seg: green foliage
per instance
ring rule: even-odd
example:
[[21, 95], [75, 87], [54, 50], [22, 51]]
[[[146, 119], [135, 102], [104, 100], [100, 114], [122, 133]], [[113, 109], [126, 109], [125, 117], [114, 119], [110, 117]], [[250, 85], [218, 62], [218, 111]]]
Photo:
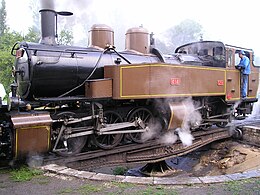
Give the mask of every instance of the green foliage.
[[61, 190], [57, 193], [60, 194], [73, 194], [74, 190], [70, 188], [66, 188]]
[[[32, 13], [33, 22], [32, 27], [29, 28], [32, 29], [34, 30], [32, 31], [39, 32], [40, 32], [40, 17], [39, 10], [41, 9], [40, 6], [40, 1], [30, 0], [29, 5], [29, 7]], [[27, 40], [26, 38], [25, 40]]]
[[39, 30], [33, 27], [30, 27], [28, 30], [30, 31], [25, 35], [24, 40], [28, 42], [37, 42], [35, 43], [39, 42], [41, 37], [40, 32]]
[[198, 23], [192, 20], [184, 20], [184, 21], [179, 24], [180, 25], [175, 26], [175, 28], [171, 29], [167, 32], [170, 37], [172, 37], [171, 41], [177, 41], [182, 44], [184, 44], [193, 41], [199, 41], [199, 37], [201, 36], [201, 32], [202, 26]]
[[1, 4], [0, 13], [0, 36], [2, 36], [7, 28], [6, 21], [7, 12], [6, 11], [6, 5], [5, 0], [2, 0]]
[[[39, 11], [38, 13], [39, 3], [32, 0], [30, 6], [32, 10], [38, 10], [33, 12], [34, 13], [33, 17], [34, 23], [28, 30], [28, 33], [23, 37], [20, 33], [13, 31], [11, 32], [10, 28], [6, 24], [6, 15], [7, 15], [6, 11], [5, 0], [1, 0], [2, 3], [0, 9], [0, 83], [2, 83], [8, 95], [10, 91], [10, 85], [14, 79], [12, 76], [12, 68], [15, 62], [15, 57], [10, 54], [11, 50], [14, 44], [18, 42], [24, 41], [31, 42], [39, 42], [40, 38], [40, 32], [39, 28], [40, 24], [39, 20]], [[66, 45], [72, 45], [73, 35], [72, 31], [66, 30], [62, 30], [59, 36], [60, 38], [59, 43]]]
[[46, 185], [50, 184], [51, 181], [50, 181], [48, 177], [46, 177], [42, 176], [44, 177], [39, 177], [37, 181], [38, 184], [42, 185]]
[[73, 32], [69, 30], [62, 30], [59, 35], [58, 43], [62, 45], [72, 45], [73, 41]]
[[111, 184], [112, 188], [115, 189], [116, 193], [110, 193], [113, 194], [118, 194], [122, 195], [120, 194], [125, 194], [124, 192], [128, 190], [129, 189], [131, 189], [135, 187], [135, 184], [131, 183], [124, 183], [112, 181]]
[[103, 190], [103, 188], [99, 186], [90, 184], [86, 184], [82, 186], [81, 186], [78, 191], [81, 193], [86, 194], [90, 194], [95, 192], [99, 192]]
[[112, 186], [115, 186], [121, 189], [125, 189], [132, 188], [135, 186], [133, 183], [128, 183], [114, 182], [115, 181], [111, 182]]
[[7, 90], [9, 89], [9, 87], [13, 80], [12, 76], [11, 75], [12, 69], [13, 59], [9, 57], [10, 55], [10, 53], [4, 51], [0, 51], [0, 83], [2, 83], [7, 93], [11, 92]]
[[203, 33], [202, 32], [202, 26], [198, 23], [192, 20], [187, 19], [183, 21], [179, 24], [174, 26], [166, 31], [164, 34], [165, 39], [163, 40], [156, 40], [156, 46], [164, 53], [174, 53], [174, 51], [177, 47], [190, 42], [199, 41]]
[[125, 167], [124, 167], [118, 166], [120, 167], [116, 167], [113, 171], [113, 174], [116, 175], [124, 175], [127, 171], [128, 169]]
[[102, 186], [89, 184], [86, 184], [82, 186], [77, 189], [76, 187], [76, 189], [68, 188], [63, 189], [58, 192], [58, 194], [91, 194], [100, 192], [105, 189]]
[[240, 193], [242, 189], [241, 182], [239, 181], [231, 181], [226, 183], [227, 189], [229, 191], [233, 194], [236, 195], [240, 194]]
[[12, 72], [12, 66], [13, 68], [15, 58], [10, 54], [12, 47], [16, 41], [22, 40], [22, 36], [19, 33], [15, 32], [10, 32], [8, 28], [7, 30], [0, 38], [0, 83], [2, 83], [7, 93], [7, 95], [10, 91], [10, 85], [13, 81]]
[[44, 174], [43, 173], [41, 170], [35, 169], [31, 169], [28, 167], [22, 167], [18, 169], [16, 169], [10, 172], [11, 176], [11, 179], [17, 182], [29, 181], [30, 180], [34, 177], [40, 175]]
[[2, 51], [6, 51], [10, 52], [13, 45], [18, 41], [22, 41], [23, 39], [22, 35], [20, 33], [13, 31], [12, 33], [9, 28], [7, 28], [5, 33], [0, 37], [0, 50]]
[[39, 40], [39, 31], [35, 30], [35, 28], [30, 28], [28, 33], [24, 38], [20, 33], [13, 31], [12, 32], [6, 24], [6, 11], [5, 2], [6, 1], [2, 0], [2, 5], [0, 9], [0, 83], [2, 83], [5, 89], [7, 94], [9, 94], [10, 90], [10, 85], [13, 81], [14, 79], [12, 76], [12, 68], [14, 65], [15, 58], [10, 53], [13, 46], [16, 42], [23, 41], [24, 39], [28, 41], [34, 42], [38, 42]]

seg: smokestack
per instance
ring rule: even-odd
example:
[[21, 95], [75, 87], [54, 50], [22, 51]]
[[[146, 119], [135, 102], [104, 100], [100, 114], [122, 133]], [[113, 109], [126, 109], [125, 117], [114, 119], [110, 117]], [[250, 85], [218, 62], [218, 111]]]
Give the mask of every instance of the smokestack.
[[63, 11], [57, 12], [51, 9], [43, 9], [39, 11], [41, 14], [41, 38], [40, 43], [43, 44], [55, 45], [57, 44], [55, 38], [57, 38], [57, 15], [66, 16], [70, 16], [74, 14], [71, 12]]
[[40, 43], [45, 44], [55, 45], [56, 43], [55, 39], [56, 35], [56, 20], [57, 14], [54, 10], [48, 9], [43, 9], [39, 11], [41, 14], [41, 38]]

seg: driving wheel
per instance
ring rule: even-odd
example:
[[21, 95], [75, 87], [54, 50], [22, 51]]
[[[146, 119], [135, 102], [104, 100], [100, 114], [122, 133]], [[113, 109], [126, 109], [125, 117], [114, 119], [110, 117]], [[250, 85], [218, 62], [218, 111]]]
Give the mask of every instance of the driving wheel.
[[[153, 115], [150, 110], [149, 110], [145, 108], [141, 107], [132, 111], [128, 117], [127, 121], [132, 122], [137, 118], [139, 118], [146, 124], [144, 125], [148, 125], [148, 124], [153, 117]], [[137, 143], [142, 143], [145, 141], [143, 140], [142, 139], [142, 133], [138, 132], [139, 133], [130, 133], [129, 135], [132, 140]], [[136, 129], [140, 129], [140, 127], [136, 127]]]
[[[103, 149], [111, 149], [118, 145], [121, 141], [123, 137], [123, 134], [114, 133], [116, 134], [111, 134], [101, 135], [93, 134], [92, 138], [95, 145]], [[117, 113], [113, 111], [105, 111], [104, 114], [105, 119], [107, 124], [112, 124], [119, 123], [123, 122], [123, 120], [121, 116]]]
[[[58, 150], [55, 152], [61, 156], [66, 156], [66, 157], [75, 155], [76, 154], [80, 153], [80, 152], [85, 145], [86, 143], [87, 137], [85, 136], [75, 137], [66, 139], [66, 127], [63, 126], [63, 122], [61, 122], [59, 123], [54, 125], [53, 128], [55, 133], [54, 133], [56, 137], [55, 140], [55, 142], [58, 136], [58, 135], [63, 128], [63, 131], [60, 138], [60, 140], [56, 148]], [[76, 116], [76, 114], [72, 112], [63, 112], [53, 116], [53, 117], [58, 120], [68, 120], [71, 118], [75, 118]], [[74, 123], [74, 125], [70, 127], [75, 127], [79, 125], [77, 124], [76, 126]]]

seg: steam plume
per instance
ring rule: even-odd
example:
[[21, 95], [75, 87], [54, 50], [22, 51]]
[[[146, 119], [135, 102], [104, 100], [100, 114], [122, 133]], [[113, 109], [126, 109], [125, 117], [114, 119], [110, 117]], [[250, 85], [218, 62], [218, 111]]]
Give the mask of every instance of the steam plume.
[[[188, 146], [192, 145], [192, 142], [194, 139], [190, 131], [191, 127], [198, 127], [202, 120], [201, 114], [200, 113], [196, 108], [196, 107], [192, 98], [187, 98], [179, 102], [180, 106], [181, 104], [181, 109], [177, 110], [179, 111], [174, 112], [175, 117], [177, 117], [182, 123], [177, 128], [168, 130], [160, 139], [160, 143], [167, 144], [172, 144], [176, 142], [177, 140], [177, 134], [184, 146]], [[168, 100], [167, 105], [170, 104]], [[166, 105], [161, 105], [164, 106]]]
[[144, 132], [141, 137], [142, 141], [144, 142], [155, 137], [159, 135], [162, 128], [162, 126], [160, 122], [155, 119], [151, 120], [150, 120], [148, 125], [149, 129], [149, 131]]
[[252, 113], [249, 117], [249, 119], [253, 118], [257, 118], [255, 119], [260, 118], [260, 100], [257, 101], [257, 102], [253, 104], [253, 108]]
[[49, 9], [54, 10], [55, 9], [54, 2], [53, 0], [41, 0], [40, 2], [41, 6], [41, 9]]
[[160, 140], [159, 141], [161, 144], [170, 145], [174, 144], [178, 139], [178, 136], [173, 132], [175, 131], [169, 131], [167, 132], [161, 136]]
[[187, 130], [180, 128], [178, 128], [174, 131], [178, 132], [179, 137], [184, 146], [188, 146], [192, 145], [192, 141], [194, 140], [194, 137], [192, 136], [190, 131], [186, 129]]

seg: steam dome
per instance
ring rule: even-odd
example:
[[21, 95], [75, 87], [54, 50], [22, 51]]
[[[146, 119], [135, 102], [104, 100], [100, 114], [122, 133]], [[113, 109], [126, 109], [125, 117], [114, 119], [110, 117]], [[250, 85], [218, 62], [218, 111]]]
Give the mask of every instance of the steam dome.
[[92, 26], [90, 31], [89, 32], [89, 47], [96, 47], [103, 48], [103, 49], [108, 45], [114, 45], [114, 32], [112, 28], [104, 24], [96, 24]]
[[133, 50], [144, 54], [148, 54], [149, 52], [149, 45], [150, 47], [149, 39], [149, 35], [148, 30], [142, 27], [133, 27], [135, 28], [130, 28], [126, 33], [126, 43], [125, 41], [126, 50]]

